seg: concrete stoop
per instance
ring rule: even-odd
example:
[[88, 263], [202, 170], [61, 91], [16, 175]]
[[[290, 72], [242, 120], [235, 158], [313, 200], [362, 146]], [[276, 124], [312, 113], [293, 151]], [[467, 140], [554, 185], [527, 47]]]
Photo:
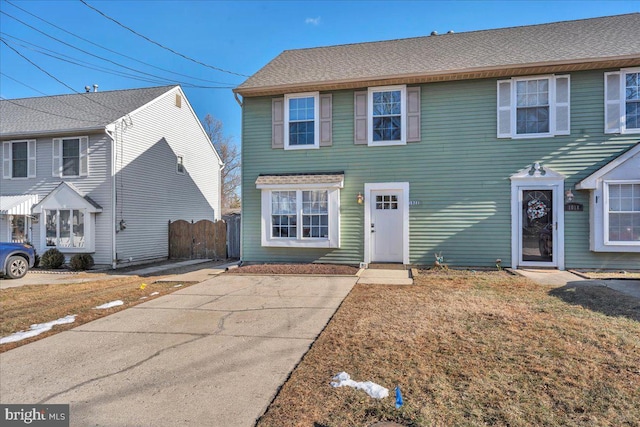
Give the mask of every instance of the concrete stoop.
[[359, 275], [358, 284], [369, 284], [392, 285], [413, 285], [413, 280], [410, 274], [410, 270], [398, 269], [393, 270], [389, 269], [379, 269], [364, 269]]

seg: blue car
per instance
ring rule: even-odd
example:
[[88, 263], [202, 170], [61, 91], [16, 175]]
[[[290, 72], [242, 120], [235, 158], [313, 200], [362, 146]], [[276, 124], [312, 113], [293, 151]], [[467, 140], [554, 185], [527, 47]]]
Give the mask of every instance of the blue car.
[[35, 249], [30, 245], [22, 243], [16, 243], [0, 242], [0, 268], [1, 266], [0, 274], [1, 274], [13, 279], [17, 279], [22, 277], [34, 266], [35, 258]]

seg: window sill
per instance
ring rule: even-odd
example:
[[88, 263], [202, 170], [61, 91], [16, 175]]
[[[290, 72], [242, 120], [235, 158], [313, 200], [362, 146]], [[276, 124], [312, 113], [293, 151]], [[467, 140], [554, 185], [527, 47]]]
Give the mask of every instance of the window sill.
[[304, 150], [319, 149], [319, 145], [317, 144], [312, 144], [314, 145], [308, 144], [310, 145], [295, 145], [291, 146], [289, 145], [285, 145], [284, 148], [286, 150]]
[[279, 247], [302, 248], [339, 248], [338, 242], [333, 242], [328, 239], [322, 239], [312, 240], [304, 239], [306, 240], [292, 239], [269, 239], [262, 242], [262, 247]]
[[372, 147], [381, 146], [392, 146], [407, 145], [405, 141], [381, 141], [383, 142], [377, 141], [369, 141], [367, 145]]

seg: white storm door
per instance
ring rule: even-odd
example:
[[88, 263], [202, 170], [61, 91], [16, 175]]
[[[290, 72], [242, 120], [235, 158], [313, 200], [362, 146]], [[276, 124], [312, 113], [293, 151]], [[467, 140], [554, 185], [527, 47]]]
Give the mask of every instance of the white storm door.
[[370, 202], [371, 216], [370, 226], [371, 240], [371, 262], [403, 262], [403, 208], [402, 191], [394, 190], [375, 190], [371, 192]]

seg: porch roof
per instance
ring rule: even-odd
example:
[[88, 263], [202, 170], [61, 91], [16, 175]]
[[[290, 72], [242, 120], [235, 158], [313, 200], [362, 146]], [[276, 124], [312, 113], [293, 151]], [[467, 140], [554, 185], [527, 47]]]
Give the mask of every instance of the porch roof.
[[38, 203], [38, 195], [34, 194], [25, 194], [23, 195], [6, 195], [0, 196], [0, 214], [5, 215], [31, 215], [31, 210], [34, 205]]
[[257, 178], [256, 183], [257, 188], [261, 188], [265, 186], [283, 185], [294, 186], [314, 184], [337, 185], [342, 187], [344, 180], [344, 172], [330, 172], [328, 173], [303, 173], [281, 174], [267, 174], [261, 175]]

